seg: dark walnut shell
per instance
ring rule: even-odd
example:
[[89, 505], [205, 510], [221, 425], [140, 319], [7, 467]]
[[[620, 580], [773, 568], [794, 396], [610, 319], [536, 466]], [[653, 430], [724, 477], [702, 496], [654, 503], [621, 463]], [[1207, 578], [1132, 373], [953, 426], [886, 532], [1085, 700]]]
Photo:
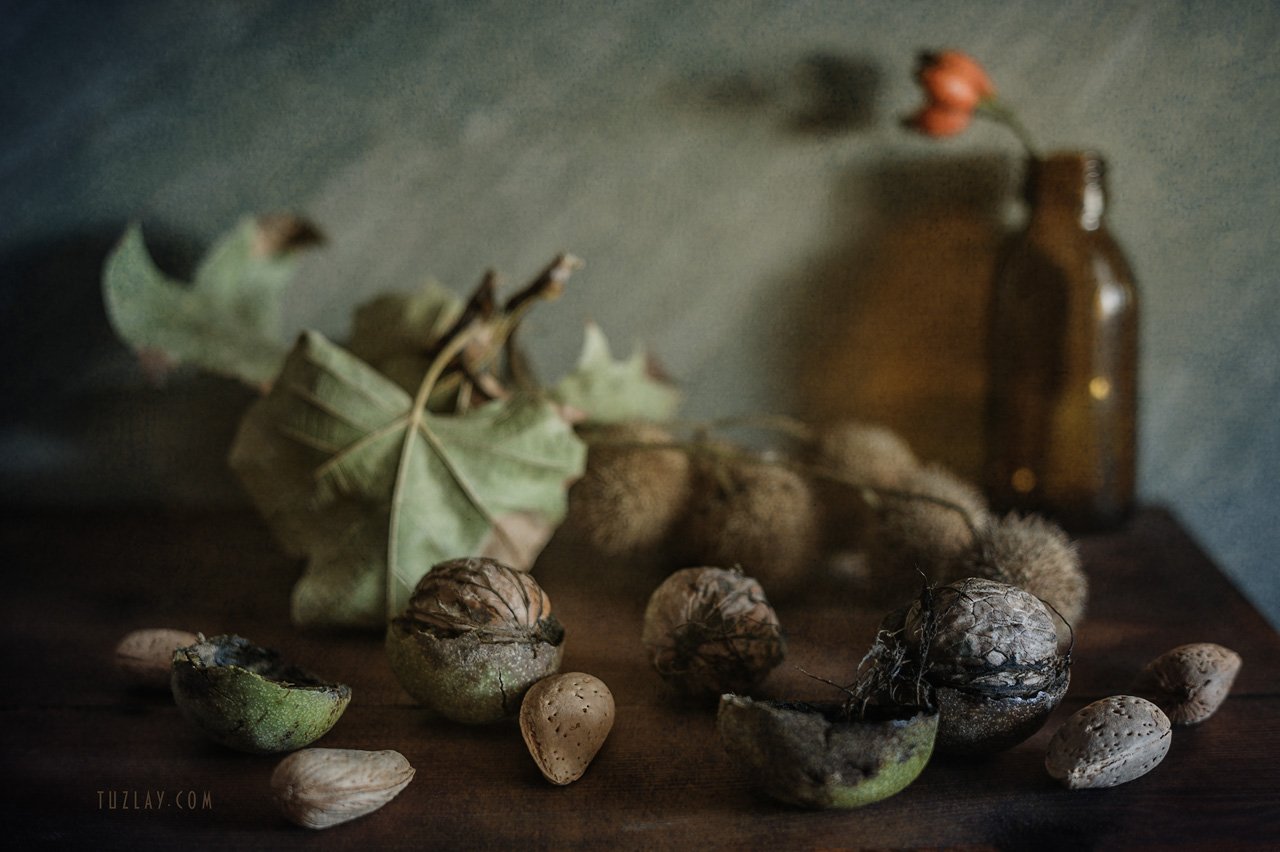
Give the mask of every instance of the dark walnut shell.
[[404, 614], [390, 622], [385, 644], [392, 670], [403, 687], [423, 707], [453, 721], [474, 724], [493, 722], [516, 716], [525, 692], [537, 681], [558, 671], [562, 659], [564, 631], [552, 612], [548, 597], [532, 577], [489, 558], [456, 559], [437, 565], [420, 580]]
[[941, 715], [937, 747], [940, 752], [955, 754], [982, 754], [1008, 749], [1037, 732], [1069, 688], [1070, 657], [1059, 649], [1060, 642], [1053, 618], [1041, 601], [1014, 586], [979, 578], [970, 578], [938, 588], [886, 622], [886, 627], [906, 644], [917, 666], [923, 665], [924, 679], [933, 687]]
[[690, 697], [717, 696], [727, 692], [748, 692], [785, 658], [785, 645], [778, 620], [759, 583], [738, 571], [712, 567], [685, 568], [672, 574], [653, 593], [646, 608], [642, 640], [658, 673], [680, 692]]
[[857, 808], [899, 793], [919, 775], [932, 753], [939, 717], [936, 711], [902, 707], [891, 711], [871, 707], [865, 719], [849, 719], [840, 704], [760, 701], [737, 695], [722, 696], [717, 721], [720, 739], [731, 759], [751, 776], [766, 794], [785, 802], [809, 808]]

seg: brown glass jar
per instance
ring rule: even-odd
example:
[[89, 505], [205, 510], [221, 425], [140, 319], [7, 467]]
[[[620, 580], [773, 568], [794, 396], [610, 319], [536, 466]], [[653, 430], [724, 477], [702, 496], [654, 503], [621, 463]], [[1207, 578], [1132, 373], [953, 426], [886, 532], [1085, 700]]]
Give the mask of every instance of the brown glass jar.
[[994, 508], [1040, 511], [1077, 530], [1112, 527], [1125, 519], [1133, 504], [1135, 481], [1138, 334], [1138, 294], [1129, 264], [1105, 226], [1104, 162], [1093, 153], [1065, 152], [1029, 161], [1026, 188], [1029, 216], [1025, 230], [1009, 248], [997, 270], [988, 325], [989, 384], [986, 411], [986, 487]]

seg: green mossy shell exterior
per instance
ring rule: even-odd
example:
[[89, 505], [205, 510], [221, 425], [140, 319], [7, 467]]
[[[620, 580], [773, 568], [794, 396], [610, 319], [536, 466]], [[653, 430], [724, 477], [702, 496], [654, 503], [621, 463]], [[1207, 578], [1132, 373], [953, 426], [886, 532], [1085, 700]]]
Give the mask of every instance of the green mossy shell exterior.
[[387, 627], [386, 648], [391, 668], [404, 689], [420, 704], [433, 713], [453, 721], [468, 724], [486, 724], [514, 717], [518, 713], [525, 691], [539, 680], [559, 671], [563, 653], [563, 632], [556, 621], [551, 631], [558, 639], [555, 643], [536, 638], [523, 642], [487, 642], [476, 632], [442, 638], [396, 619]]
[[289, 752], [305, 747], [328, 732], [344, 712], [351, 698], [351, 689], [345, 685], [306, 685], [282, 684], [235, 665], [205, 667], [176, 655], [171, 674], [171, 686], [175, 701], [183, 715], [214, 740], [233, 749], [258, 754]]
[[861, 807], [895, 795], [915, 780], [931, 757], [938, 728], [938, 713], [922, 711], [906, 718], [879, 721], [832, 721], [820, 710], [783, 702], [758, 702], [744, 696], [724, 695], [721, 700], [717, 722], [720, 739], [732, 759], [748, 771], [765, 792], [779, 800], [804, 807], [822, 809], [848, 809]]

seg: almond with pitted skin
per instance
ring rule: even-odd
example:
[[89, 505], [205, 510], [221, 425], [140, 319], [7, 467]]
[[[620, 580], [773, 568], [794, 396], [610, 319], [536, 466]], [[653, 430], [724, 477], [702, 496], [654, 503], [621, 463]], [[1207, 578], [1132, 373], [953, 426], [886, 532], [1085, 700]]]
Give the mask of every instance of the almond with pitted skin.
[[536, 764], [548, 780], [557, 785], [566, 785], [581, 777], [603, 744], [612, 728], [616, 704], [608, 687], [596, 677], [585, 673], [575, 672], [549, 677], [535, 684], [526, 694], [521, 707], [519, 721], [523, 738]]
[[346, 749], [312, 748], [296, 752], [278, 763], [270, 781], [273, 794], [283, 813], [292, 822], [306, 828], [323, 829], [364, 816], [382, 807], [403, 790], [413, 778], [415, 771], [404, 756], [393, 750], [370, 751]]
[[115, 663], [128, 681], [134, 685], [169, 690], [170, 673], [174, 651], [197, 643], [200, 639], [197, 634], [188, 631], [163, 628], [135, 630], [125, 635], [115, 648]]
[[1144, 670], [1144, 684], [1151, 692], [1154, 700], [1175, 724], [1190, 725], [1209, 719], [1227, 697], [1242, 664], [1241, 657], [1232, 650], [1213, 643], [1191, 643], [1174, 648], [1149, 663]]
[[1047, 772], [1071, 789], [1112, 787], [1138, 778], [1150, 771], [1164, 759], [1171, 744], [1171, 724], [1167, 716], [1154, 704], [1140, 697], [1122, 695], [1109, 697], [1092, 703], [1078, 711], [1061, 726], [1050, 741], [1045, 762]]

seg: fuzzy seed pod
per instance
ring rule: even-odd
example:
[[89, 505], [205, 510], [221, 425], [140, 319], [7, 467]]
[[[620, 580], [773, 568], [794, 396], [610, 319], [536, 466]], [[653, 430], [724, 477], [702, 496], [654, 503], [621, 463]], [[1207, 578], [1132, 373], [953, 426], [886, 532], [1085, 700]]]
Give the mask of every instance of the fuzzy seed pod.
[[651, 596], [646, 609], [642, 640], [659, 675], [687, 696], [717, 696], [727, 692], [744, 693], [761, 681], [785, 656], [785, 645], [777, 618], [759, 583], [739, 571], [710, 567], [680, 569], [665, 580]]
[[834, 475], [835, 481], [818, 480], [819, 498], [825, 510], [827, 550], [848, 552], [864, 549], [875, 514], [865, 495], [851, 485], [861, 485], [886, 488], [897, 486], [902, 479], [917, 468], [919, 463], [907, 443], [898, 435], [886, 427], [851, 420], [833, 423], [820, 429], [814, 444], [814, 464]]
[[855, 421], [842, 421], [828, 426], [821, 430], [817, 442], [818, 463], [827, 465], [842, 477], [864, 484], [882, 487], [893, 487], [920, 465], [908, 444], [898, 434], [883, 426]]
[[814, 574], [820, 548], [820, 509], [810, 484], [800, 475], [780, 465], [765, 462], [729, 461], [713, 457], [701, 462], [696, 472], [686, 535], [690, 561], [703, 564], [738, 566], [758, 580], [771, 595], [782, 596], [797, 589]]
[[982, 530], [975, 545], [961, 561], [958, 573], [963, 576], [983, 577], [1016, 586], [1045, 601], [1071, 625], [1076, 625], [1084, 614], [1088, 589], [1088, 584], [1075, 546], [1060, 527], [1036, 515], [1022, 517], [1011, 514], [999, 519], [995, 519]]
[[975, 488], [940, 466], [932, 465], [916, 469], [905, 476], [895, 487], [914, 497], [892, 496], [884, 499], [877, 514], [868, 548], [869, 563], [876, 579], [895, 587], [902, 583], [919, 586], [919, 572], [934, 581], [953, 576], [955, 563], [974, 545], [974, 528], [980, 530], [988, 523], [988, 512], [984, 499]]
[[622, 555], [660, 545], [667, 537], [680, 514], [687, 506], [690, 487], [690, 462], [686, 452], [671, 447], [645, 448], [644, 444], [665, 445], [674, 439], [666, 430], [653, 424], [631, 423], [594, 428], [584, 433], [590, 447], [585, 474], [569, 491], [569, 519], [595, 549], [606, 555]]

